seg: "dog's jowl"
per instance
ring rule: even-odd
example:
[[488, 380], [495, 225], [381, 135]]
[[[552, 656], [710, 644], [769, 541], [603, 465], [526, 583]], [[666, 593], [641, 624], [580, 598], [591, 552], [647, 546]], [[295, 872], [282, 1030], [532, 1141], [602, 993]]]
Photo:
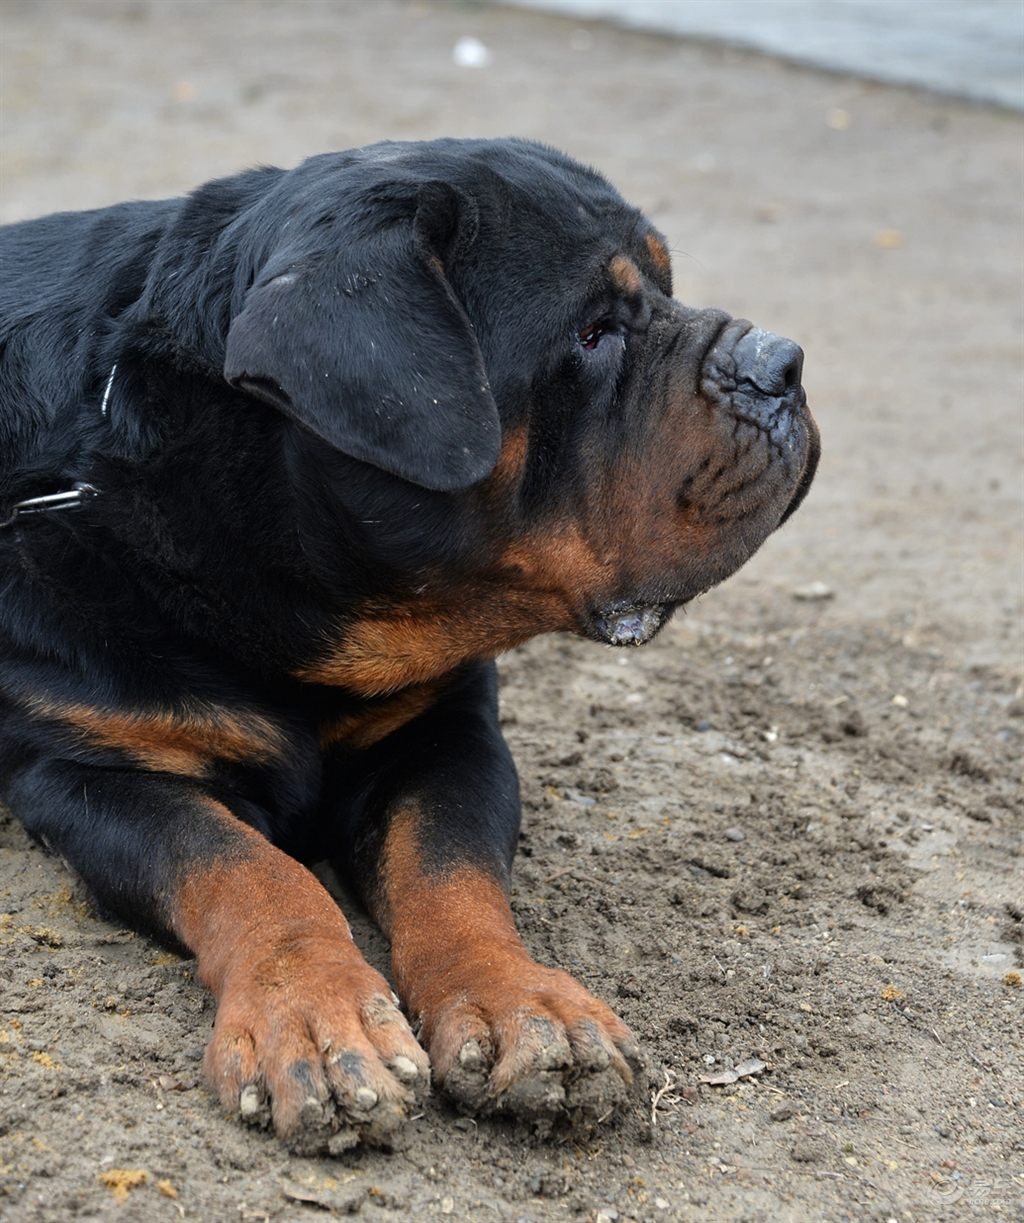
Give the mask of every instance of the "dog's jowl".
[[[388, 1140], [431, 1081], [467, 1109], [540, 1117], [601, 1118], [626, 1098], [635, 1050], [625, 1024], [563, 971], [532, 962], [515, 931], [507, 898], [520, 815], [516, 771], [498, 727], [493, 656], [539, 633], [562, 629], [621, 648], [649, 641], [676, 608], [731, 574], [799, 504], [811, 482], [819, 447], [800, 383], [799, 347], [719, 311], [690, 309], [673, 300], [666, 243], [600, 176], [544, 146], [505, 140], [386, 144], [212, 182], [186, 198], [47, 217], [3, 230], [0, 402], [0, 796], [32, 832], [78, 871], [101, 910], [193, 953], [219, 1007], [204, 1069], [224, 1104], [306, 1152]], [[304, 864], [329, 858], [391, 940], [396, 997], [358, 952], [341, 912]]]

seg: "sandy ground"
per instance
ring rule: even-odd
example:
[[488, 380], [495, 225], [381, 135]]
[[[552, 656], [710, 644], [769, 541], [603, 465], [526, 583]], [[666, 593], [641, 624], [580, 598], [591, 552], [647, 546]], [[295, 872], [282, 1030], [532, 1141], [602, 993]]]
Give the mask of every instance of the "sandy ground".
[[[1021, 747], [1021, 119], [1017, 114], [792, 67], [758, 56], [499, 8], [376, 0], [372, 3], [24, 3], [2, 0], [3, 219], [179, 191], [258, 161], [291, 165], [307, 154], [392, 137], [519, 134], [547, 140], [602, 168], [673, 240], [678, 297], [692, 305], [718, 305], [801, 342], [807, 353], [805, 382], [825, 438], [824, 462], [807, 504], [740, 574], [679, 617], [650, 648], [621, 655], [566, 637], [540, 640], [502, 661], [504, 720], [524, 778], [524, 832], [513, 897], [523, 935], [539, 959], [567, 967], [617, 1008], [645, 1043], [651, 1067], [634, 1110], [596, 1132], [538, 1141], [507, 1122], [464, 1119], [433, 1097], [395, 1153], [357, 1152], [334, 1161], [293, 1158], [271, 1136], [242, 1130], [196, 1081], [213, 1010], [188, 963], [97, 919], [81, 903], [77, 881], [0, 812], [0, 1215], [5, 1220], [299, 1220], [360, 1211], [371, 1218], [484, 1220], [934, 1221], [1024, 1217], [1022, 1000]], [[494, 52], [488, 69], [456, 68], [451, 49], [460, 35], [476, 35]], [[721, 1086], [700, 1082], [754, 1057], [766, 1064], [757, 1076]], [[356, 933], [373, 963], [386, 967], [384, 940], [355, 912]], [[794, 597], [817, 581], [831, 598]]]

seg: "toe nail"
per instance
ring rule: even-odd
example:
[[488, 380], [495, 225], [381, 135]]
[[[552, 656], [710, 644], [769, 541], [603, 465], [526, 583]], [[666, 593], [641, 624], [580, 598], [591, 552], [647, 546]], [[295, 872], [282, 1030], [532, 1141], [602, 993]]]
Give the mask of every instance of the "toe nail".
[[258, 1089], [250, 1084], [243, 1088], [240, 1095], [239, 1109], [242, 1119], [247, 1120], [255, 1116], [259, 1112], [260, 1104]]
[[464, 1069], [471, 1070], [480, 1069], [484, 1063], [482, 1051], [478, 1042], [474, 1039], [467, 1042], [459, 1052], [459, 1063]]
[[393, 1061], [391, 1065], [392, 1071], [399, 1080], [406, 1083], [411, 1082], [418, 1078], [419, 1074], [416, 1064], [409, 1058], [399, 1054]]
[[355, 1094], [355, 1099], [356, 1103], [361, 1110], [368, 1111], [374, 1107], [378, 1101], [378, 1094], [368, 1087], [360, 1087]]

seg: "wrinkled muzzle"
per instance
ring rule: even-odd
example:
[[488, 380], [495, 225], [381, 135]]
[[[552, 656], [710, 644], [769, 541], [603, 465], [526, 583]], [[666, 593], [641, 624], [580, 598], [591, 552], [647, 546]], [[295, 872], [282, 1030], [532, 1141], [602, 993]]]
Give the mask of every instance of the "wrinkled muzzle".
[[663, 401], [647, 407], [653, 424], [644, 448], [645, 458], [629, 480], [615, 482], [616, 521], [632, 523], [618, 551], [621, 559], [615, 591], [592, 600], [585, 618], [585, 635], [613, 646], [635, 646], [650, 640], [679, 606], [727, 578], [794, 512], [811, 486], [820, 450], [818, 431], [808, 410], [802, 385], [803, 351], [792, 341], [713, 311], [685, 313], [680, 338], [652, 358]]

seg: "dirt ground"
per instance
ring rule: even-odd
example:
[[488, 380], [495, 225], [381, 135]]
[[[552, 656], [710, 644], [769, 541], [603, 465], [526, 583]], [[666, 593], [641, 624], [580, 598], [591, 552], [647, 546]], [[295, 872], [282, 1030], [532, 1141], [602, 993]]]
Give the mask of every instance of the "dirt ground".
[[[824, 436], [824, 462], [806, 505], [740, 574], [687, 610], [647, 649], [622, 654], [569, 638], [544, 638], [501, 660], [503, 717], [524, 781], [524, 825], [513, 896], [522, 935], [539, 960], [568, 968], [619, 1011], [641, 1039], [651, 1064], [634, 1109], [597, 1130], [541, 1140], [503, 1120], [469, 1120], [432, 1097], [396, 1152], [356, 1151], [334, 1161], [293, 1157], [269, 1135], [244, 1130], [202, 1089], [199, 1062], [213, 1011], [189, 964], [89, 913], [75, 879], [0, 812], [0, 1217], [13, 1223], [75, 1219], [296, 1221], [357, 1212], [378, 1220], [641, 1221], [936, 1221], [1024, 1217], [1021, 803], [1021, 117], [1015, 113], [784, 65], [765, 57], [497, 7], [389, 1], [2, 3], [3, 219], [182, 191], [212, 176], [384, 138], [516, 134], [547, 140], [598, 166], [672, 238], [679, 298], [722, 307], [799, 341], [806, 350], [805, 383]], [[494, 53], [488, 68], [456, 67], [451, 49], [461, 35], [475, 35]], [[369, 960], [386, 972], [385, 941], [344, 901]], [[754, 1057], [764, 1069], [731, 1085], [701, 1082]]]

